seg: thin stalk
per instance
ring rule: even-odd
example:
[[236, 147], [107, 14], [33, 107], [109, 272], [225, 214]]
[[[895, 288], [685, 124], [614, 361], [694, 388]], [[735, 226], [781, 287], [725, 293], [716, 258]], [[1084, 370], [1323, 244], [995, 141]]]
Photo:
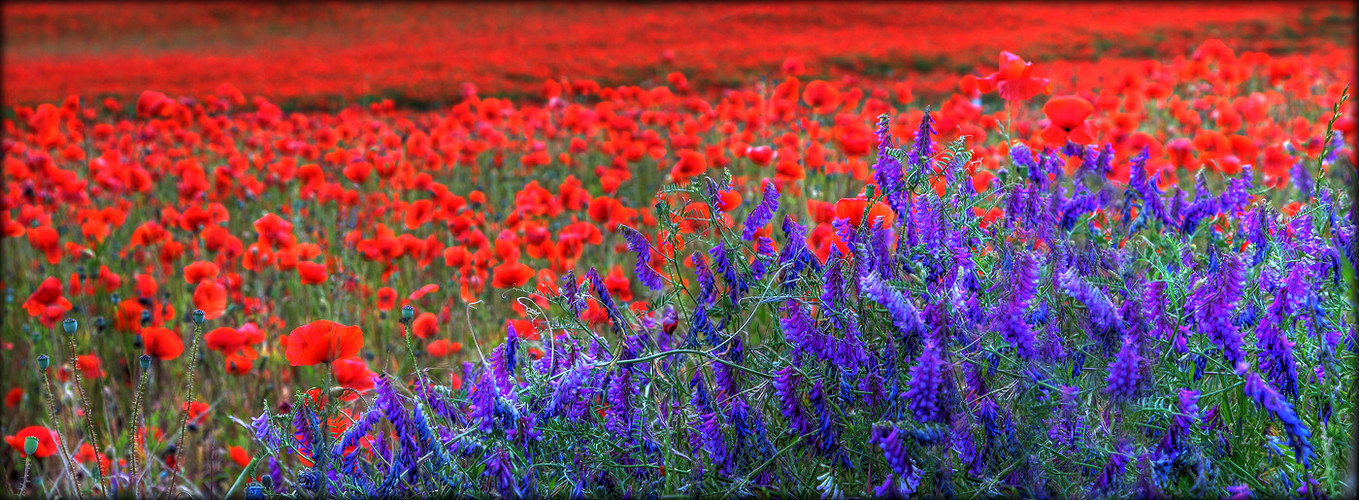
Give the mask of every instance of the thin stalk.
[[56, 434], [56, 442], [58, 450], [62, 458], [68, 475], [71, 479], [72, 487], [78, 498], [83, 500], [83, 494], [80, 490], [79, 484], [76, 481], [75, 471], [72, 467], [73, 462], [64, 445], [64, 439], [61, 433], [59, 420], [56, 417], [56, 407], [49, 374], [47, 370], [42, 370], [43, 374], [44, 386], [48, 405], [47, 409], [49, 418], [53, 423], [53, 430]]
[[85, 415], [86, 427], [92, 447], [95, 451], [96, 471], [96, 477], [104, 491], [108, 493], [108, 481], [103, 475], [102, 459], [100, 451], [99, 440], [93, 421], [94, 415], [83, 387], [80, 367], [77, 362], [77, 346], [74, 333], [68, 333], [72, 373]]
[[[187, 383], [187, 394], [184, 405], [178, 439], [175, 451], [175, 467], [182, 471], [183, 467], [183, 450], [189, 414], [194, 398], [194, 381], [200, 342], [201, 322], [195, 320], [194, 339], [189, 360], [190, 365]], [[176, 474], [172, 477], [169, 491], [172, 496], [181, 474]]]
[[134, 407], [131, 419], [132, 424], [131, 447], [132, 449], [130, 467], [130, 478], [134, 492], [139, 492], [140, 480], [137, 473], [138, 469], [138, 457], [141, 450], [137, 443], [138, 437], [144, 424], [143, 419], [143, 405], [145, 390], [149, 374], [149, 370], [143, 370], [134, 401]]

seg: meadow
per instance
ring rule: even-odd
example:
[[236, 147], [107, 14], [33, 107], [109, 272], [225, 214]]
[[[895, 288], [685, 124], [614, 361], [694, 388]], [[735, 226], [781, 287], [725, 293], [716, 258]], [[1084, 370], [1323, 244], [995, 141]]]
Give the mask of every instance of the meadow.
[[785, 5], [95, 4], [5, 4], [0, 308], [1, 473], [6, 495], [85, 497], [690, 497], [1343, 497], [1355, 488], [1357, 318], [1353, 11], [1343, 4], [791, 4]]

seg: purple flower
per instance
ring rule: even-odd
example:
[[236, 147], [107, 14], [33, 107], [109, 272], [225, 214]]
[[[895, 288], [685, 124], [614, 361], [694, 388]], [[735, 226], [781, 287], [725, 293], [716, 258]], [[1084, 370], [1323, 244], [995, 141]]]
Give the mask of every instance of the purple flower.
[[628, 243], [629, 250], [636, 254], [637, 262], [634, 268], [634, 273], [640, 282], [654, 291], [661, 291], [663, 287], [662, 278], [649, 264], [652, 259], [652, 248], [645, 235], [635, 229], [625, 226], [620, 226], [621, 231]]
[[[918, 487], [921, 477], [921, 472], [905, 445], [903, 438], [903, 434], [896, 426], [884, 423], [878, 423], [873, 426], [869, 440], [870, 444], [875, 444], [881, 449], [889, 467], [892, 472], [883, 484], [875, 488], [875, 495], [882, 497], [897, 495], [907, 497], [913, 494]], [[897, 480], [893, 481], [893, 474]]]
[[748, 283], [741, 278], [739, 272], [728, 251], [723, 241], [719, 241], [708, 253], [713, 259], [714, 266], [727, 284], [729, 295], [733, 303], [738, 302], [748, 290]]
[[1237, 373], [1244, 378], [1245, 384], [1243, 390], [1247, 396], [1280, 421], [1289, 437], [1289, 444], [1293, 448], [1296, 460], [1303, 464], [1305, 468], [1310, 468], [1310, 460], [1314, 455], [1313, 448], [1309, 440], [1311, 433], [1295, 412], [1293, 407], [1286, 399], [1255, 372], [1249, 370], [1248, 363], [1242, 362], [1237, 365]]
[[1141, 368], [1142, 358], [1138, 352], [1138, 346], [1128, 337], [1124, 342], [1114, 361], [1109, 364], [1109, 374], [1106, 379], [1107, 385], [1104, 391], [1109, 394], [1116, 400], [1129, 400], [1137, 395], [1141, 382]]
[[772, 384], [778, 399], [781, 413], [788, 420], [791, 430], [798, 435], [806, 434], [812, 428], [802, 403], [802, 398], [798, 391], [801, 378], [793, 367], [789, 366], [778, 370]]
[[281, 438], [278, 431], [270, 422], [271, 417], [266, 404], [261, 414], [253, 419], [252, 418], [251, 424], [256, 440], [270, 449], [277, 450], [281, 445]]
[[920, 172], [929, 167], [928, 162], [933, 152], [933, 147], [932, 136], [935, 132], [932, 127], [934, 121], [927, 106], [917, 131], [914, 135], [915, 144], [913, 149], [907, 153], [909, 167], [914, 167], [915, 171], [911, 175], [918, 175], [925, 172]]
[[[1231, 315], [1242, 292], [1243, 272], [1241, 261], [1235, 253], [1228, 252], [1215, 272], [1206, 277], [1190, 295], [1187, 306], [1192, 312], [1200, 331], [1216, 346], [1222, 350], [1225, 359], [1232, 364], [1240, 362], [1244, 357], [1241, 335], [1237, 328], [1231, 321]], [[1210, 257], [1217, 256], [1216, 251], [1211, 251]]]
[[584, 296], [580, 295], [579, 290], [579, 285], [575, 277], [573, 270], [567, 270], [562, 279], [562, 295], [566, 302], [566, 306], [573, 316], [578, 316], [586, 307]]
[[1302, 201], [1306, 201], [1313, 196], [1315, 189], [1315, 182], [1307, 165], [1305, 159], [1299, 159], [1290, 170], [1291, 180], [1297, 191]]
[[608, 407], [605, 415], [606, 419], [604, 428], [616, 437], [624, 438], [631, 434], [631, 402], [635, 389], [631, 370], [626, 367], [622, 367], [614, 370], [609, 378], [607, 397]]
[[697, 300], [699, 304], [711, 304], [715, 302], [716, 296], [716, 287], [715, 278], [708, 266], [706, 258], [699, 252], [691, 253], [691, 261], [695, 268], [695, 274], [700, 286], [700, 292]]
[[1122, 320], [1118, 312], [1102, 289], [1092, 286], [1078, 276], [1074, 269], [1069, 269], [1058, 276], [1058, 285], [1071, 296], [1086, 307], [1091, 321], [1105, 335], [1112, 333], [1121, 333], [1123, 329]]
[[513, 464], [507, 451], [503, 448], [498, 448], [491, 453], [484, 470], [483, 475], [493, 479], [498, 492], [502, 498], [518, 498], [522, 495], [518, 488], [513, 471]]
[[769, 263], [773, 260], [775, 252], [773, 244], [773, 240], [768, 237], [761, 236], [756, 239], [756, 250], [757, 256], [752, 266], [752, 274], [751, 279], [756, 282], [761, 281], [768, 270]]
[[765, 180], [764, 186], [763, 200], [752, 211], [745, 222], [742, 239], [746, 241], [753, 241], [757, 232], [773, 219], [774, 214], [778, 207], [779, 193], [773, 182]]
[[859, 280], [859, 286], [862, 294], [886, 308], [894, 324], [900, 332], [903, 339], [920, 339], [926, 335], [927, 330], [918, 312], [911, 302], [896, 290], [890, 288], [880, 278], [877, 273], [873, 272]]
[[916, 418], [922, 422], [940, 422], [944, 418], [946, 385], [951, 367], [949, 363], [942, 358], [939, 347], [932, 341], [927, 341], [915, 364], [910, 370], [910, 382], [906, 390], [901, 395]]

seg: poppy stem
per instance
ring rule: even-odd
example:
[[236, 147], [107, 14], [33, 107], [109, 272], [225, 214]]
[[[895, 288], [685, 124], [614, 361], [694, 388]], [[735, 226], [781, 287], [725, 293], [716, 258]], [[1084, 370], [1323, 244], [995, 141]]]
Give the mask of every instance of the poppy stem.
[[[189, 363], [187, 386], [188, 393], [185, 400], [177, 444], [174, 451], [175, 465], [177, 472], [183, 470], [183, 448], [189, 416], [194, 398], [194, 378], [197, 366], [197, 361], [199, 350], [199, 343], [201, 328], [201, 321], [195, 321], [194, 336]], [[179, 478], [182, 474], [177, 473], [172, 475], [169, 493], [173, 495]]]
[[23, 495], [27, 488], [28, 479], [31, 461], [31, 455], [26, 455], [24, 458], [24, 467], [21, 481], [18, 490], [15, 492], [16, 496]]
[[77, 498], [83, 500], [83, 495], [77, 482], [72, 460], [64, 445], [64, 440], [61, 434], [60, 428], [61, 426], [60, 422], [56, 417], [56, 407], [49, 374], [45, 368], [43, 374], [44, 385], [48, 406], [48, 417], [53, 423], [53, 431], [56, 435], [56, 440], [57, 448], [67, 470], [67, 474], [70, 478], [72, 483], [72, 487], [76, 494]]
[[73, 376], [85, 415], [86, 426], [91, 445], [95, 452], [96, 470], [96, 477], [104, 491], [108, 492], [108, 484], [107, 479], [103, 474], [102, 460], [98, 434], [93, 422], [94, 414], [93, 409], [89, 406], [89, 401], [83, 388], [81, 369], [78, 362], [77, 345], [74, 333], [68, 333], [72, 371]]
[[139, 489], [140, 483], [140, 479], [137, 473], [137, 467], [138, 457], [141, 450], [137, 443], [138, 437], [143, 427], [143, 411], [142, 407], [143, 403], [145, 390], [149, 374], [149, 370], [143, 370], [134, 401], [133, 413], [131, 419], [132, 426], [131, 443], [132, 449], [130, 467], [130, 479], [135, 496]]

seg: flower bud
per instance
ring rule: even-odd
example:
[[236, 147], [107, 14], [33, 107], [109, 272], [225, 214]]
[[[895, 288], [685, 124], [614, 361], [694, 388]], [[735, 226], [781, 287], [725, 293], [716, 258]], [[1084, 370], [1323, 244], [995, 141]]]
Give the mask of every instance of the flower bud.
[[139, 357], [140, 366], [143, 371], [149, 370], [151, 364], [152, 358], [149, 354], [144, 354]]
[[66, 318], [63, 322], [63, 327], [64, 331], [68, 334], [73, 334], [77, 332], [78, 326], [78, 321], [73, 318]]
[[195, 324], [200, 325], [204, 324], [205, 316], [205, 312], [200, 309], [196, 309], [193, 313], [192, 317]]
[[50, 357], [44, 354], [43, 355], [39, 355], [37, 359], [40, 370], [45, 371], [48, 369], [50, 362]]
[[39, 439], [34, 436], [29, 436], [25, 438], [24, 447], [24, 452], [26, 456], [30, 456], [36, 453], [39, 443]]

